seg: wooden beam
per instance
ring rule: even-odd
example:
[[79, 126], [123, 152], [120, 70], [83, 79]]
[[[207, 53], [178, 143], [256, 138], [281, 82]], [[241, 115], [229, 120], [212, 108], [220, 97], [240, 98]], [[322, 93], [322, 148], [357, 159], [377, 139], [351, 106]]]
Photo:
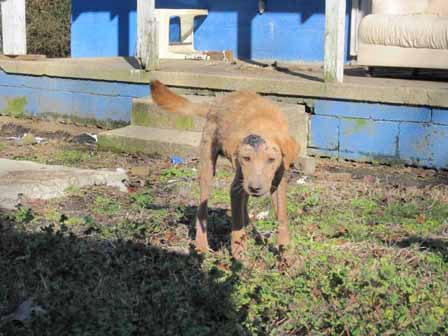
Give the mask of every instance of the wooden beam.
[[147, 70], [156, 70], [159, 66], [158, 47], [157, 20], [155, 16], [155, 0], [137, 0], [137, 57], [140, 61], [143, 67]]
[[27, 53], [26, 38], [26, 27], [25, 0], [0, 0], [2, 18], [1, 22], [2, 26], [2, 35], [3, 53], [9, 55], [24, 55]]
[[345, 27], [346, 5], [346, 0], [326, 0], [325, 9], [326, 22], [325, 33], [325, 48], [324, 71], [324, 80], [327, 82], [336, 82], [343, 83], [344, 60], [345, 40]]

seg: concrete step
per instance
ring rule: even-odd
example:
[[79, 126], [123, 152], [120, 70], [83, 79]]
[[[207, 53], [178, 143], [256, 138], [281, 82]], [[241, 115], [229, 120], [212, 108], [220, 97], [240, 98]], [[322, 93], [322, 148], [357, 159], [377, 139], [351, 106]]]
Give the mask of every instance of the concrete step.
[[126, 127], [100, 133], [98, 136], [98, 144], [99, 148], [123, 152], [168, 155], [177, 155], [185, 157], [192, 156], [196, 156], [201, 137], [201, 132], [185, 131], [180, 131], [176, 129], [166, 129], [131, 125]]
[[[201, 136], [201, 132], [205, 122], [203, 118], [183, 116], [172, 113], [166, 113], [153, 103], [150, 96], [133, 100], [133, 108], [131, 118], [131, 126], [100, 133], [98, 137], [98, 144], [100, 148], [126, 152], [139, 152], [150, 154], [189, 156], [197, 156]], [[277, 102], [288, 120], [290, 133], [298, 142], [301, 148], [300, 157], [306, 158], [309, 118], [304, 105]], [[206, 102], [215, 98], [211, 96], [183, 95], [193, 102]], [[305, 165], [299, 159], [300, 166]]]
[[[138, 98], [133, 100], [133, 105], [131, 117], [131, 125], [149, 127], [163, 129], [173, 129], [181, 131], [201, 131], [205, 121], [203, 118], [184, 116], [165, 112], [156, 105], [150, 97]], [[300, 156], [306, 155], [308, 136], [308, 132], [309, 118], [304, 105], [294, 104], [290, 103], [276, 102], [280, 107], [287, 119], [289, 124], [290, 134], [295, 137], [301, 148]], [[216, 97], [210, 96], [182, 95], [193, 102], [208, 102]]]
[[[131, 118], [131, 125], [140, 126], [159, 128], [173, 129], [191, 131], [201, 131], [205, 122], [204, 118], [185, 116], [173, 113], [168, 113], [164, 111], [153, 102], [151, 96], [133, 99]], [[214, 97], [210, 96], [182, 95], [191, 101], [196, 102], [206, 102], [211, 101]]]

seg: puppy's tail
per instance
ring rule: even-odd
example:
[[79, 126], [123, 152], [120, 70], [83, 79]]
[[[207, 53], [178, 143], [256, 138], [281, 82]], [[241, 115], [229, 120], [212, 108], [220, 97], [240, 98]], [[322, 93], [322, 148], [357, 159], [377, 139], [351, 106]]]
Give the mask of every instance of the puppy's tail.
[[166, 111], [171, 112], [177, 113], [185, 115], [194, 116], [206, 117], [210, 107], [208, 103], [194, 103], [189, 101], [189, 100], [174, 93], [158, 80], [154, 80], [150, 82], [151, 90], [151, 94], [154, 102], [159, 106]]

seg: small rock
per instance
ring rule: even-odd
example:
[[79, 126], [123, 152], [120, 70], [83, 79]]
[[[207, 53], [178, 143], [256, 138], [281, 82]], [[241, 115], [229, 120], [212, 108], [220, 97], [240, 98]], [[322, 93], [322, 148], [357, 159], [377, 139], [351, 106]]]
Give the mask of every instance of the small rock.
[[131, 175], [138, 176], [148, 176], [150, 172], [150, 170], [149, 166], [136, 166], [138, 167], [134, 167], [130, 168], [130, 171]]
[[77, 135], [72, 138], [72, 141], [78, 144], [95, 144], [97, 141], [96, 135], [86, 133], [82, 133], [82, 134]]
[[376, 182], [376, 178], [373, 176], [371, 175], [367, 175], [363, 177], [363, 179], [364, 183], [368, 184], [372, 184]]

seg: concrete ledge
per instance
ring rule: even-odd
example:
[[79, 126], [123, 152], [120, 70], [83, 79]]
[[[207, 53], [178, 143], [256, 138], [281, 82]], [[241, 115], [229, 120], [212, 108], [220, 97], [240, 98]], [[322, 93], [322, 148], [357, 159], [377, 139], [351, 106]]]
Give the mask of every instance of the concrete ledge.
[[124, 152], [135, 153], [139, 152], [154, 155], [170, 155], [189, 156], [198, 154], [198, 148], [202, 134], [198, 132], [194, 132], [136, 126], [128, 126], [119, 129], [103, 132], [98, 135], [98, 146], [102, 149]]
[[167, 85], [190, 88], [200, 88], [225, 91], [232, 90], [250, 89], [260, 93], [302, 97], [323, 98], [369, 102], [378, 102], [382, 103], [440, 107], [448, 107], [448, 84], [441, 82], [418, 81], [394, 79], [371, 78], [352, 76], [345, 76], [344, 84], [331, 84], [323, 82], [320, 72], [268, 71], [260, 69], [249, 70], [228, 64], [211, 64], [195, 61], [162, 61], [160, 71], [148, 72], [137, 69], [124, 59], [120, 58], [105, 58], [101, 59], [73, 59], [33, 61], [10, 61], [0, 60], [0, 66], [6, 73], [40, 76], [60, 77], [109, 81], [118, 81], [132, 83], [147, 83], [152, 79], [159, 79]]

